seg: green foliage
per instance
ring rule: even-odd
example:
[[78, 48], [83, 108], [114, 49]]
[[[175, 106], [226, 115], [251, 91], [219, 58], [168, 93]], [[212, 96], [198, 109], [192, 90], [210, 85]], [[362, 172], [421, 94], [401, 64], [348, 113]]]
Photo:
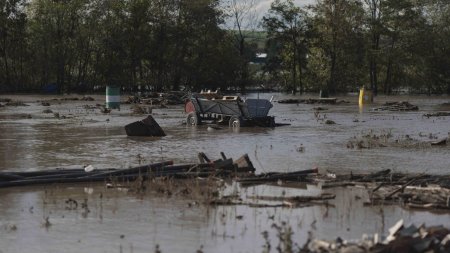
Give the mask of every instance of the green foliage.
[[284, 72], [291, 73], [291, 78], [289, 81], [284, 77], [284, 88], [295, 93], [298, 89], [302, 93], [304, 89], [302, 80], [303, 76], [302, 72], [305, 67], [306, 49], [306, 34], [308, 29], [308, 25], [306, 21], [306, 12], [302, 11], [299, 7], [295, 6], [292, 0], [275, 0], [271, 5], [268, 15], [263, 18], [263, 24], [268, 34], [268, 46], [271, 50], [269, 52], [269, 63], [265, 69], [273, 76], [284, 76]]
[[[154, 90], [163, 90], [183, 88], [190, 89], [213, 88], [233, 86], [238, 68], [235, 63], [239, 61], [228, 32], [219, 27], [223, 21], [223, 15], [216, 0], [157, 0], [153, 1], [137, 0], [58, 0], [35, 0], [28, 6], [24, 4], [28, 1], [6, 1], [7, 8], [1, 8], [1, 51], [0, 58], [2, 66], [0, 74], [0, 87], [5, 90], [37, 90], [50, 83], [55, 83], [61, 92], [80, 91], [108, 85], [128, 87], [145, 86]], [[13, 38], [9, 35], [12, 28], [16, 29], [20, 43], [12, 43]], [[15, 76], [19, 68], [25, 72], [20, 76]], [[15, 55], [15, 46], [22, 50]], [[8, 37], [2, 34], [8, 29]]]
[[309, 82], [317, 85], [310, 89], [317, 89], [326, 90], [330, 93], [335, 93], [338, 91], [346, 91], [358, 86], [365, 82], [363, 71], [360, 67], [364, 65], [364, 47], [362, 22], [364, 13], [359, 3], [345, 0], [322, 0], [310, 8], [313, 14], [309, 19], [312, 24], [313, 30], [310, 40], [309, 56], [308, 58]]
[[[450, 2], [446, 0], [320, 0], [310, 6], [296, 6], [292, 0], [275, 0], [261, 22], [264, 31], [257, 31], [254, 0], [226, 0], [232, 4], [231, 12], [221, 5], [225, 0], [19, 0], [0, 0], [0, 91], [39, 91], [48, 84], [56, 84], [60, 92], [86, 91], [109, 85], [127, 87], [144, 86], [154, 90], [185, 89], [244, 89], [248, 86], [263, 83], [295, 92], [327, 90], [331, 93], [353, 91], [364, 85], [377, 91], [389, 94], [404, 90], [423, 93], [450, 93]], [[264, 65], [250, 65], [256, 53], [266, 52], [268, 56]], [[235, 16], [234, 30], [224, 30], [224, 19]]]

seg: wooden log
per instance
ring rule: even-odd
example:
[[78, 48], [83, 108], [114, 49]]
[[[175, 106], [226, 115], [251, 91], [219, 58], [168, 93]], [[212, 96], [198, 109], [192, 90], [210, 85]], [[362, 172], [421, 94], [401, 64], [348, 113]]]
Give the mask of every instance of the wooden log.
[[361, 178], [360, 181], [368, 181], [376, 179], [380, 177], [383, 177], [390, 174], [391, 170], [389, 169], [385, 169], [387, 170], [383, 170], [376, 172], [372, 173]]
[[169, 165], [173, 165], [173, 161], [164, 161], [166, 162], [161, 162], [142, 166], [126, 169], [120, 169], [112, 171], [104, 172], [98, 172], [91, 175], [85, 176], [86, 177], [96, 177], [109, 176], [113, 176], [129, 174], [138, 173], [142, 174], [146, 174], [153, 171], [158, 168], [160, 169], [164, 166]]
[[[26, 178], [27, 177], [43, 176], [47, 175], [64, 174], [69, 173], [67, 174], [76, 173], [82, 173], [86, 171], [83, 169], [67, 169], [57, 168], [55, 169], [50, 170], [34, 171], [28, 171], [16, 172], [12, 172], [15, 174]], [[109, 169], [103, 169], [100, 171], [112, 171], [117, 169], [107, 168]]]
[[316, 169], [297, 171], [286, 173], [269, 173], [263, 174], [253, 177], [245, 178], [237, 180], [238, 182], [247, 183], [268, 182], [270, 182], [280, 180], [293, 180], [297, 181], [302, 180], [309, 174], [319, 173], [317, 167]]
[[421, 177], [424, 175], [420, 175], [418, 176], [417, 176], [411, 179], [411, 180], [404, 184], [402, 186], [388, 194], [388, 195], [385, 196], [385, 199], [389, 199], [395, 194], [401, 191], [405, 191], [403, 190], [409, 185], [413, 183]]
[[299, 202], [306, 202], [322, 200], [326, 200], [335, 199], [336, 195], [334, 194], [325, 193], [319, 196], [293, 196], [289, 197], [271, 196], [261, 196], [249, 197], [249, 198], [261, 200], [274, 201], [280, 201]]
[[1, 173], [0, 174], [0, 181], [4, 181], [19, 180], [24, 178], [24, 177], [15, 173], [3, 172]]

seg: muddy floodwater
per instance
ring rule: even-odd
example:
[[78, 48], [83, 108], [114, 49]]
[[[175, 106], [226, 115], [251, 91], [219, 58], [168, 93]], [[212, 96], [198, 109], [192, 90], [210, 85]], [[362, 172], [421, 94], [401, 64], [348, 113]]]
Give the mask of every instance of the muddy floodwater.
[[[99, 168], [122, 168], [159, 161], [172, 160], [177, 163], [196, 162], [198, 152], [205, 152], [210, 158], [217, 159], [222, 151], [229, 157], [237, 158], [247, 153], [259, 173], [273, 171], [285, 172], [315, 168], [324, 173], [372, 172], [388, 168], [396, 172], [448, 174], [450, 167], [450, 145], [429, 145], [434, 141], [450, 137], [450, 116], [427, 117], [423, 114], [450, 111], [450, 96], [431, 97], [416, 96], [377, 97], [375, 103], [358, 107], [356, 94], [337, 98], [346, 102], [334, 105], [302, 104], [280, 104], [275, 102], [269, 114], [274, 116], [277, 123], [290, 124], [272, 129], [268, 128], [213, 129], [206, 126], [190, 127], [183, 124], [184, 116], [182, 105], [153, 109], [152, 115], [168, 135], [162, 138], [140, 137], [127, 137], [124, 128], [126, 124], [143, 119], [146, 115], [132, 115], [130, 105], [123, 104], [120, 111], [114, 110], [108, 114], [103, 114], [94, 105], [104, 103], [104, 96], [92, 96], [96, 101], [82, 101], [50, 100], [58, 96], [0, 96], [22, 101], [29, 106], [0, 106], [0, 171], [34, 171], [55, 168], [81, 168], [87, 164]], [[363, 206], [368, 191], [357, 188], [336, 188], [326, 191], [315, 185], [306, 185], [288, 188], [277, 185], [242, 188], [230, 182], [224, 182], [228, 195], [238, 191], [242, 196], [259, 195], [314, 195], [331, 192], [336, 194], [336, 199], [329, 201], [329, 205], [316, 205], [300, 208], [233, 206], [209, 206], [191, 196], [143, 193], [134, 193], [120, 189], [107, 189], [104, 184], [66, 184], [0, 189], [0, 253], [19, 252], [158, 252], [263, 252], [263, 245], [271, 244], [272, 252], [276, 252], [278, 241], [277, 227], [292, 227], [294, 242], [301, 247], [310, 236], [323, 239], [360, 239], [363, 234], [386, 234], [388, 228], [401, 218], [407, 224], [450, 225], [450, 214], [408, 210], [399, 206]], [[419, 107], [419, 111], [373, 111], [388, 101], [406, 101]], [[374, 139], [386, 138], [386, 145], [370, 146], [354, 146], [364, 135]], [[277, 93], [250, 94], [246, 97], [269, 98], [273, 96], [275, 101], [293, 97]], [[42, 106], [41, 100], [48, 100], [51, 106]], [[325, 124], [330, 119], [337, 124]], [[48, 108], [52, 113], [43, 113]]]

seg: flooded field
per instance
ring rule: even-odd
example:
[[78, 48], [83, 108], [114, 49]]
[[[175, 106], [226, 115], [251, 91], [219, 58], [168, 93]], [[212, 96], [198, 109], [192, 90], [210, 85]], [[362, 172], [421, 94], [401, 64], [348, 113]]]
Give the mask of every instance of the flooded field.
[[[124, 126], [146, 116], [131, 114], [131, 105], [122, 105], [120, 111], [114, 110], [107, 115], [92, 107], [104, 103], [104, 96], [93, 96], [96, 101], [52, 101], [53, 96], [1, 96], [25, 102], [28, 106], [0, 107], [0, 171], [31, 171], [55, 168], [80, 168], [89, 164], [97, 168], [125, 168], [141, 164], [169, 160], [182, 163], [196, 161], [198, 152], [204, 152], [212, 158], [219, 158], [221, 152], [234, 159], [247, 152], [257, 169], [256, 173], [275, 171], [285, 172], [315, 168], [324, 173], [372, 172], [387, 168], [396, 172], [448, 174], [450, 164], [450, 145], [432, 146], [431, 142], [450, 137], [450, 117], [425, 117], [424, 114], [450, 111], [450, 97], [377, 97], [376, 103], [359, 108], [356, 94], [337, 98], [348, 102], [335, 105], [299, 104], [280, 104], [275, 102], [270, 114], [275, 116], [276, 123], [291, 124], [275, 128], [210, 129], [206, 126], [190, 127], [183, 124], [184, 116], [182, 105], [153, 110], [153, 116], [168, 135], [160, 138], [126, 136]], [[197, 196], [190, 195], [147, 192], [136, 193], [115, 189], [108, 189], [102, 184], [56, 185], [0, 189], [0, 252], [159, 252], [263, 252], [269, 243], [273, 253], [277, 251], [280, 228], [292, 227], [294, 242], [301, 247], [310, 236], [325, 239], [360, 239], [363, 234], [384, 233], [398, 220], [403, 218], [406, 224], [450, 225], [450, 214], [408, 210], [397, 206], [363, 206], [368, 193], [363, 189], [335, 188], [327, 191], [313, 185], [291, 188], [283, 188], [276, 185], [243, 188], [230, 182], [225, 182], [227, 194], [238, 192], [243, 196], [262, 195], [307, 195], [333, 192], [337, 197], [328, 204], [299, 208], [233, 206], [212, 206], [204, 204]], [[419, 107], [418, 111], [405, 112], [373, 111], [388, 101], [407, 101]], [[384, 138], [383, 145], [355, 145], [365, 138], [376, 139]], [[290, 96], [274, 94], [258, 94], [262, 98], [284, 99]], [[50, 106], [41, 106], [41, 100], [49, 100]], [[326, 120], [332, 120], [337, 124], [326, 124]], [[78, 202], [76, 208], [71, 200]], [[48, 108], [52, 113], [43, 113]]]

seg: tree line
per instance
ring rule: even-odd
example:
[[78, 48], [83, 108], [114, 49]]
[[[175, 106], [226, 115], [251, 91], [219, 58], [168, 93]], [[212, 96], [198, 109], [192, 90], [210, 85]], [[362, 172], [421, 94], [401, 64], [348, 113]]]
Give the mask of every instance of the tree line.
[[[363, 86], [387, 94], [402, 91], [429, 93], [450, 93], [450, 5], [447, 0], [320, 0], [309, 6], [297, 6], [290, 0], [275, 0], [261, 20], [254, 13], [257, 0], [11, 0], [0, 0], [0, 92], [38, 92], [52, 84], [59, 93], [74, 92], [90, 92], [108, 85], [126, 88], [143, 87], [153, 90], [244, 89], [261, 85], [297, 92], [325, 90], [331, 93], [353, 91]], [[262, 67], [251, 67], [256, 52], [268, 54]], [[250, 31], [264, 35], [264, 48], [260, 47], [249, 38]], [[226, 27], [231, 22], [234, 27]]]

